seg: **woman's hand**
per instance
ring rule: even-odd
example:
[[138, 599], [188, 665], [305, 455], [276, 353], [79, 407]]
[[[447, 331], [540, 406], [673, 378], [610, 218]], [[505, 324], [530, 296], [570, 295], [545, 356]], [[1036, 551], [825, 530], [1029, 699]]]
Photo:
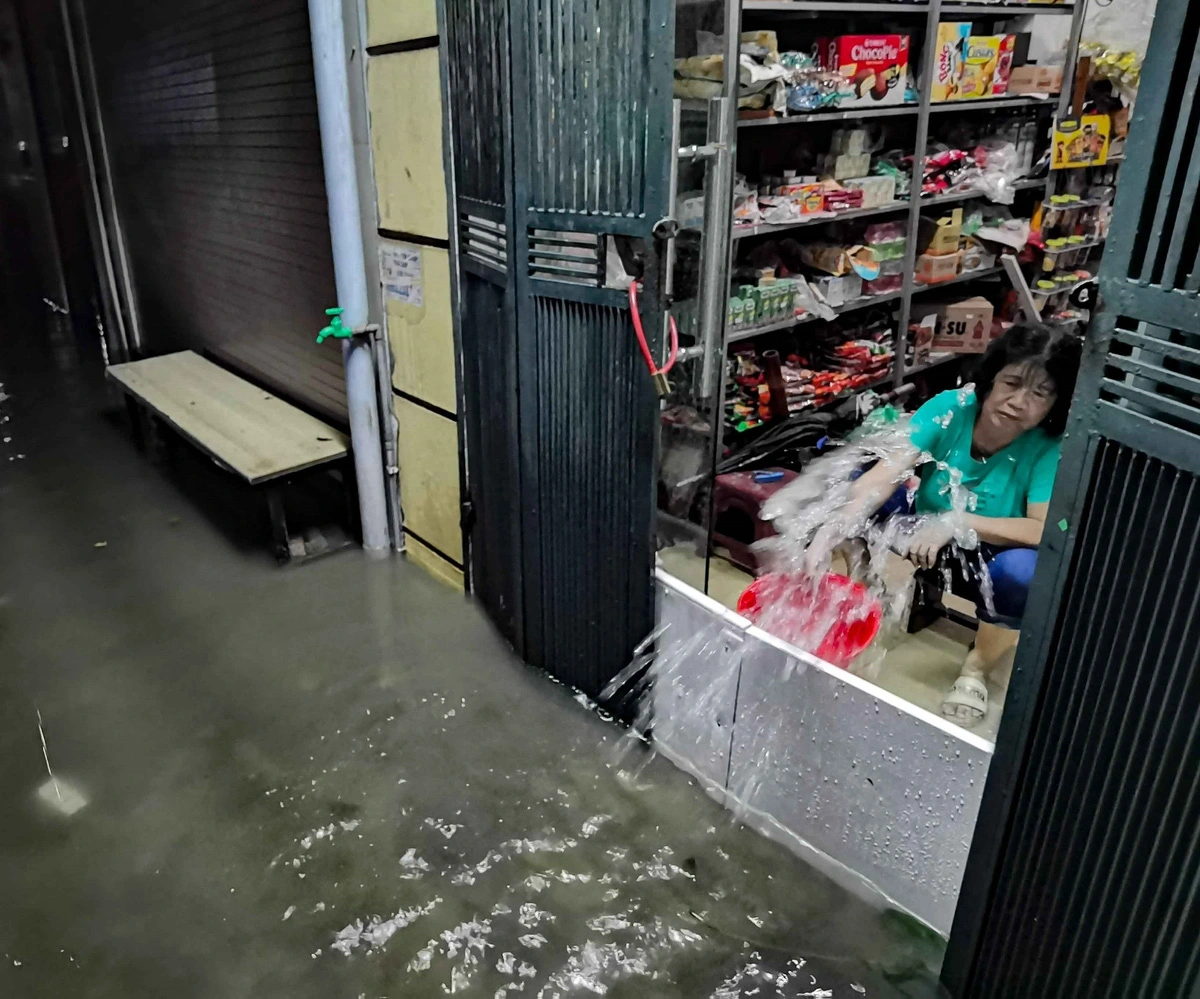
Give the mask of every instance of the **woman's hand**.
[[847, 528], [836, 515], [823, 525], [815, 533], [807, 546], [806, 563], [809, 571], [814, 572], [828, 570], [833, 551], [847, 539]]
[[910, 544], [907, 559], [919, 568], [933, 568], [936, 564], [939, 551], [956, 538], [954, 529], [943, 517], [929, 518], [915, 533]]

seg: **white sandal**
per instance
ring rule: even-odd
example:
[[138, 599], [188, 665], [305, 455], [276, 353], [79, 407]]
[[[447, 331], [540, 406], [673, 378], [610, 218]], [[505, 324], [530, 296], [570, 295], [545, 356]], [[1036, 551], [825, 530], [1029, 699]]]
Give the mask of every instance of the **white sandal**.
[[988, 711], [988, 694], [986, 685], [982, 680], [968, 676], [960, 676], [955, 682], [951, 690], [942, 703], [942, 712], [945, 717], [965, 727], [972, 727], [982, 721]]

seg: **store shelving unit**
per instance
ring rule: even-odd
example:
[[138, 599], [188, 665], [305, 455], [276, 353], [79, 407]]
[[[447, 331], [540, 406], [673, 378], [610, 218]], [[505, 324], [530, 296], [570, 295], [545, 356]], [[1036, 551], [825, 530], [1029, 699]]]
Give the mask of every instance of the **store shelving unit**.
[[877, 108], [862, 108], [838, 110], [834, 109], [759, 118], [741, 119], [738, 123], [739, 129], [750, 128], [773, 127], [802, 124], [816, 124], [845, 121], [856, 121], [869, 119], [918, 115], [920, 111], [920, 104], [910, 103]]
[[859, 220], [903, 211], [909, 209], [909, 199], [901, 199], [879, 206], [834, 213], [819, 213], [812, 216], [789, 222], [779, 223], [762, 223], [751, 225], [735, 226], [731, 238], [737, 240], [755, 236], [785, 232], [796, 229], [826, 224], [834, 221]]
[[[728, 333], [727, 342], [732, 343], [743, 341], [772, 333], [822, 321], [820, 315], [811, 315], [798, 318], [783, 319], [772, 323], [736, 328]], [[836, 316], [887, 304], [901, 298], [903, 292], [897, 291], [877, 295], [863, 296], [838, 306], [831, 307]], [[970, 276], [982, 276], [984, 272], [980, 271]]]
[[[921, 66], [915, 68], [921, 96], [918, 102], [881, 108], [857, 108], [738, 120], [737, 131], [902, 117], [915, 117], [914, 164], [923, 164], [927, 152], [931, 119], [950, 113], [1003, 115], [1011, 111], [1045, 110], [1061, 116], [1067, 104], [1077, 55], [1085, 3], [964, 3], [941, 0], [742, 0], [741, 15], [754, 14], [756, 25], [767, 26], [775, 18], [817, 18], [847, 14], [913, 18], [912, 32], [922, 31]], [[943, 20], [1007, 20], [1018, 16], [1042, 16], [1072, 17], [1062, 92], [1058, 97], [1016, 96], [933, 103], [927, 84], [935, 65], [937, 25]], [[919, 222], [923, 210], [984, 197], [980, 191], [964, 191], [934, 196], [895, 201], [887, 205], [787, 223], [733, 227], [732, 254], [737, 255], [739, 242], [748, 238], [821, 225], [828, 222], [907, 213], [908, 241], [904, 257], [902, 290], [894, 293], [861, 299], [833, 311], [839, 314], [887, 303], [894, 303], [896, 320], [892, 385], [897, 388], [908, 378], [954, 359], [955, 354], [911, 369], [904, 368], [905, 344], [914, 296], [1004, 273], [1000, 266], [963, 274], [951, 280], [926, 287], [914, 281]], [[749, 329], [727, 330], [724, 338], [726, 361], [730, 344], [815, 322], [815, 318], [807, 317]], [[1019, 190], [1045, 189], [1047, 198], [1053, 190], [1053, 178], [1023, 180], [1017, 185]], [[1046, 115], [1045, 125], [1051, 124], [1051, 114]], [[919, 176], [913, 179], [919, 189]]]
[[932, 102], [929, 106], [930, 113], [938, 114], [948, 112], [974, 112], [984, 110], [1005, 110], [1047, 106], [1053, 106], [1054, 102], [1050, 97], [1026, 96], [1005, 97], [937, 102]]
[[905, 369], [906, 376], [913, 376], [923, 373], [940, 366], [957, 360], [961, 355], [953, 353], [947, 353], [943, 352], [930, 355], [929, 360], [921, 364], [912, 366]]
[[[825, 224], [836, 221], [858, 220], [891, 214], [909, 209], [911, 203], [907, 198], [890, 202], [884, 205], [835, 213], [818, 213], [810, 217], [783, 223], [761, 223], [753, 225], [735, 225], [731, 238], [736, 240]], [[970, 189], [921, 198], [921, 208], [985, 198], [984, 193], [976, 189]], [[1046, 187], [1046, 179], [1028, 179], [1017, 182], [1014, 186], [1017, 191]]]
[[[933, 6], [929, 0], [910, 2], [906, 0], [851, 0], [845, 3], [834, 0], [743, 0], [742, 12], [788, 14], [814, 16], [831, 12], [900, 14], [909, 12], [924, 13]], [[1067, 3], [1060, 4], [1021, 2], [975, 3], [961, 3], [948, 1], [941, 4], [944, 13], [985, 18], [991, 16], [1006, 18], [1028, 14], [1047, 14], [1070, 15], [1074, 13], [1073, 4]]]

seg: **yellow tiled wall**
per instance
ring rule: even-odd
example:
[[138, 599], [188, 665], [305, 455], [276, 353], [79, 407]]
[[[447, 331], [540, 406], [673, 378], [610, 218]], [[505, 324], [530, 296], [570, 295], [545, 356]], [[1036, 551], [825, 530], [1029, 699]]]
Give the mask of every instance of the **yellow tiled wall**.
[[460, 517], [457, 423], [403, 398], [396, 398], [396, 412], [399, 423], [399, 458], [402, 494], [406, 520], [423, 541], [461, 565], [462, 553]]
[[[440, 580], [458, 588], [463, 586], [455, 356], [450, 287], [446, 187], [444, 174], [439, 49], [432, 47], [370, 56], [367, 71], [379, 226], [397, 237], [382, 239], [385, 248], [399, 244], [420, 254], [422, 304], [414, 305], [384, 294], [388, 331], [396, 363], [393, 379], [399, 434], [400, 490], [405, 519], [407, 558]], [[368, 0], [368, 45], [374, 47], [437, 35], [435, 0]], [[422, 238], [406, 242], [404, 234]]]
[[388, 329], [395, 360], [394, 385], [399, 390], [452, 413], [457, 411], [454, 346], [450, 291], [449, 253], [445, 249], [407, 244], [400, 244], [420, 254], [423, 279], [423, 304], [419, 306], [398, 302], [385, 296]]
[[439, 239], [447, 239], [447, 203], [442, 151], [442, 122], [438, 48], [371, 57], [367, 66], [372, 138], [380, 223], [381, 227]]
[[368, 16], [368, 47], [438, 35], [436, 10], [436, 0], [368, 0], [367, 8]]

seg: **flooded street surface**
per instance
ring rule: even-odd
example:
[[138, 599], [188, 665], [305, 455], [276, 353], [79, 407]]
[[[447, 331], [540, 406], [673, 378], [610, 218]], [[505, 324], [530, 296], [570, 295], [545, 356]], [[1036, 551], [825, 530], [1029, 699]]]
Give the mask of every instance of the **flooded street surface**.
[[[96, 370], [79, 366], [69, 336], [59, 332], [33, 351], [0, 346], [4, 443], [0, 456], [0, 765], [5, 814], [0, 831], [0, 996], [415, 999], [428, 996], [539, 997], [932, 996], [940, 944], [897, 913], [882, 913], [848, 894], [777, 845], [742, 827], [671, 764], [650, 757], [562, 688], [519, 663], [470, 602], [399, 559], [373, 564], [356, 552], [279, 570], [262, 548], [236, 543], [191, 492], [204, 484], [199, 467], [183, 462], [173, 477], [133, 448], [123, 422], [104, 418]], [[46, 762], [83, 807], [66, 817], [47, 791]]]

